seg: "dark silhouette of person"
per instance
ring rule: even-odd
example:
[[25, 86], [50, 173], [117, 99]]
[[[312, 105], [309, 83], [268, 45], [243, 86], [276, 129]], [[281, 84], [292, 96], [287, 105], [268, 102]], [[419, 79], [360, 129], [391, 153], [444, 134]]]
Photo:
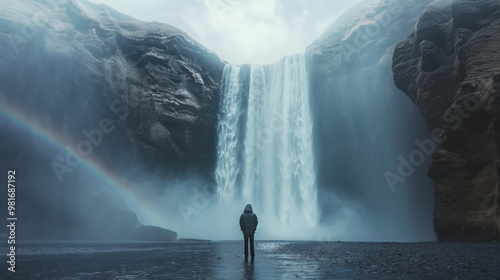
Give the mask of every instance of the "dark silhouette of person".
[[254, 250], [254, 234], [256, 230], [258, 224], [258, 220], [257, 215], [253, 212], [251, 204], [247, 204], [244, 211], [241, 215], [239, 220], [240, 228], [244, 235], [244, 243], [245, 241], [244, 249], [245, 259], [248, 259], [248, 242], [250, 242], [250, 251], [252, 259], [255, 257]]

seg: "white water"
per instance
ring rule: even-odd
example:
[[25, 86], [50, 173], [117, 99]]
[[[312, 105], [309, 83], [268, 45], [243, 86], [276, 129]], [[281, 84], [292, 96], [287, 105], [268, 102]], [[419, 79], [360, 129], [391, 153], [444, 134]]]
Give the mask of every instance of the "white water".
[[224, 68], [221, 102], [218, 129], [219, 136], [216, 175], [219, 202], [224, 205], [240, 203], [242, 211], [246, 203], [250, 203], [259, 216], [265, 237], [282, 239], [284, 235], [291, 239], [314, 238], [311, 234], [318, 222], [317, 191], [315, 181], [312, 138], [312, 124], [309, 100], [309, 88], [304, 55], [295, 55], [286, 57], [273, 65], [252, 65], [244, 71], [242, 66], [228, 65]]

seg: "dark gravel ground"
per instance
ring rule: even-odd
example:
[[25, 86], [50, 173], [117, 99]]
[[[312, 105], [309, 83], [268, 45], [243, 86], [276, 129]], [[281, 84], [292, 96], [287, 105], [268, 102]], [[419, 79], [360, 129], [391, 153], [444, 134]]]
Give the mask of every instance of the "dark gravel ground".
[[288, 270], [295, 278], [340, 279], [500, 279], [500, 243], [377, 243], [309, 242], [293, 242], [291, 243], [282, 243], [274, 252], [277, 258], [288, 258], [300, 260], [305, 265], [300, 265]]
[[[81, 242], [69, 241], [67, 242], [35, 242], [19, 244], [16, 256], [16, 273], [7, 272], [6, 254], [1, 253], [0, 279], [58, 279], [62, 280], [101, 279], [123, 280], [128, 279], [500, 279], [500, 243], [363, 243], [256, 241], [256, 257], [254, 261], [245, 261], [243, 255], [243, 241], [201, 242]], [[1, 252], [6, 252], [7, 248], [0, 245]]]

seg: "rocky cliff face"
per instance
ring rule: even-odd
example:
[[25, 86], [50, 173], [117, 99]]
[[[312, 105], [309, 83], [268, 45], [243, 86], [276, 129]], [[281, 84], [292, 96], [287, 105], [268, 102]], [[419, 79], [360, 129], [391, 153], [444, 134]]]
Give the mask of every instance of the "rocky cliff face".
[[[362, 1], [348, 11], [328, 28], [306, 51], [311, 83], [311, 103], [314, 122], [314, 143], [317, 174], [318, 196], [322, 209], [322, 218], [325, 223], [346, 219], [350, 234], [361, 228], [366, 235], [365, 239], [398, 240], [436, 240], [432, 225], [432, 212], [433, 206], [432, 181], [427, 178], [425, 167], [431, 159], [423, 159], [410, 175], [395, 182], [390, 180], [385, 174], [397, 174], [401, 157], [408, 162], [408, 157], [417, 147], [414, 141], [428, 137], [424, 119], [409, 99], [396, 88], [392, 79], [391, 60], [395, 45], [407, 36], [428, 1], [392, 0], [377, 1]], [[359, 218], [345, 217], [340, 214], [346, 209], [355, 208], [354, 212], [359, 211]]]
[[[94, 222], [81, 218], [99, 215], [101, 221], [94, 229], [105, 228], [115, 220], [128, 221], [114, 228], [132, 228], [137, 222], [137, 218], [129, 219], [128, 208], [111, 196], [103, 195], [102, 182], [88, 179], [85, 166], [97, 169], [104, 165], [110, 168], [100, 173], [113, 173], [130, 185], [141, 185], [148, 176], [162, 178], [181, 170], [193, 169], [206, 173], [214, 168], [215, 158], [216, 120], [219, 98], [219, 84], [224, 64], [216, 55], [194, 41], [185, 33], [166, 24], [141, 22], [105, 6], [85, 1], [52, 0], [48, 1], [25, 1], [4, 3], [0, 12], [0, 93], [3, 109], [1, 128], [8, 133], [2, 134], [0, 146], [2, 157], [10, 160], [2, 162], [2, 168], [18, 168], [20, 174], [29, 174], [20, 178], [26, 186], [20, 202], [31, 206], [25, 208], [26, 224], [53, 224], [62, 237], [71, 235], [79, 230], [75, 223], [82, 223], [78, 237], [92, 235], [85, 224]], [[84, 203], [98, 198], [107, 207], [95, 206], [109, 210], [104, 216]], [[122, 234], [123, 230], [109, 232], [109, 238]], [[83, 162], [71, 161], [74, 154], [83, 158]], [[67, 200], [61, 203], [46, 194], [53, 193], [57, 198]], [[44, 210], [34, 214], [36, 208]], [[115, 214], [123, 218], [112, 218]], [[140, 232], [149, 231], [141, 227]]]
[[500, 59], [498, 52], [500, 48], [500, 2], [493, 0], [472, 1], [468, 0], [457, 0], [452, 2], [429, 5], [421, 15], [417, 25], [408, 37], [397, 45], [393, 59], [393, 69], [396, 85], [408, 95], [419, 108], [426, 119], [434, 141], [440, 145], [440, 149], [433, 153], [428, 175], [434, 180], [436, 203], [434, 213], [434, 226], [440, 240], [488, 240], [500, 238], [499, 155], [500, 140], [499, 133]]

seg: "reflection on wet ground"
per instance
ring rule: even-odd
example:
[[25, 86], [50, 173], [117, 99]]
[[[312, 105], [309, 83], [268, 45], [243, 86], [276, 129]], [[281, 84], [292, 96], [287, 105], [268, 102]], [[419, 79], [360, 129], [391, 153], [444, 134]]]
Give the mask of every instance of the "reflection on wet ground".
[[[245, 260], [243, 252], [243, 241], [200, 242], [83, 242], [67, 241], [69, 242], [26, 242], [18, 246], [17, 266], [16, 279], [188, 279], [288, 279], [288, 275], [282, 271], [290, 266], [296, 267], [294, 263], [287, 260], [286, 256], [276, 256], [273, 252], [283, 244], [279, 242], [256, 242], [256, 258]], [[0, 278], [4, 279], [2, 275], [7, 275], [7, 270], [0, 272]], [[1, 261], [6, 261], [4, 256]]]

